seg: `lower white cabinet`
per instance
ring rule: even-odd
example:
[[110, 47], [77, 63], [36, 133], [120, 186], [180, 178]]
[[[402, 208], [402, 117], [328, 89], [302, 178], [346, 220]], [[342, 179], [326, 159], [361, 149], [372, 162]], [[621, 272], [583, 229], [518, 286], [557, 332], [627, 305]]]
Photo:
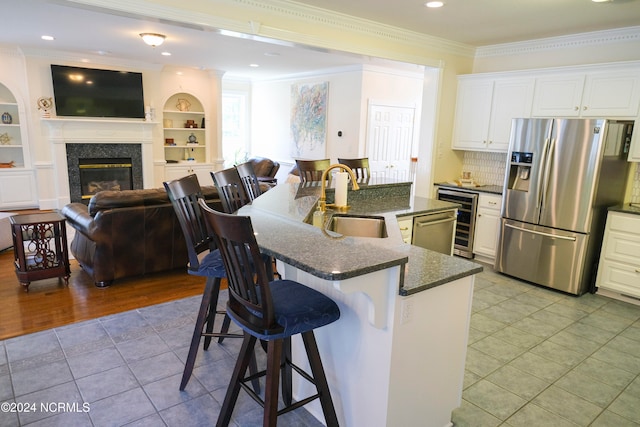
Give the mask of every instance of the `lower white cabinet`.
[[407, 217], [398, 218], [398, 225], [400, 229], [402, 237], [404, 242], [410, 244], [412, 243], [413, 219], [412, 215]]
[[210, 173], [214, 170], [214, 165], [207, 163], [180, 163], [175, 165], [167, 165], [165, 168], [165, 180], [169, 181], [193, 174], [196, 174], [199, 182], [200, 186], [213, 186], [213, 180]]
[[500, 195], [485, 193], [479, 193], [474, 235], [473, 252], [479, 258], [495, 259], [497, 247], [500, 224], [500, 214], [502, 199]]
[[605, 232], [600, 257], [596, 286], [600, 289], [616, 292], [623, 296], [640, 297], [640, 215], [618, 212], [608, 212]]
[[0, 174], [0, 209], [16, 209], [33, 208], [38, 207], [37, 193], [35, 177], [33, 171], [28, 169], [17, 169], [15, 170], [3, 170]]

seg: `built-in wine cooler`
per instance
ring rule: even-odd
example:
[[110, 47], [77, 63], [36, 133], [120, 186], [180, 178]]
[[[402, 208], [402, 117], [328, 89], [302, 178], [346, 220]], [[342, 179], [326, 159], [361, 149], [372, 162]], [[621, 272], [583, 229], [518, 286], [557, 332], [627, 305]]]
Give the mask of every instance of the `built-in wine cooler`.
[[438, 188], [438, 199], [444, 201], [460, 204], [462, 206], [458, 209], [454, 248], [454, 254], [467, 258], [473, 258], [473, 240], [478, 194], [474, 193], [444, 188]]

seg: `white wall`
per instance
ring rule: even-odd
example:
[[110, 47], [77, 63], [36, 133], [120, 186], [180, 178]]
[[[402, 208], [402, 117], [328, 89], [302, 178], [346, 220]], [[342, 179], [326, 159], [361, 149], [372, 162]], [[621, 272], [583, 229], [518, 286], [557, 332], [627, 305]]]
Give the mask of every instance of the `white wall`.
[[[341, 147], [355, 145], [357, 148], [360, 122], [361, 74], [359, 70], [345, 70], [328, 72], [302, 78], [295, 78], [272, 81], [253, 82], [252, 91], [252, 100], [251, 115], [252, 131], [251, 154], [268, 157], [278, 161], [288, 163], [293, 162], [294, 157], [291, 147], [290, 124], [291, 84], [328, 82], [326, 156], [333, 159], [342, 154]], [[342, 138], [337, 136], [339, 129], [344, 133]]]
[[272, 158], [286, 164], [295, 162], [290, 145], [290, 128], [291, 84], [329, 82], [327, 114], [327, 127], [326, 156], [334, 162], [339, 157], [360, 157], [366, 155], [366, 137], [368, 106], [370, 102], [386, 105], [416, 107], [416, 146], [418, 141], [422, 103], [423, 81], [422, 67], [416, 66], [416, 72], [399, 71], [380, 67], [351, 68], [319, 73], [315, 75], [274, 81], [253, 82], [252, 91], [252, 155], [258, 155]]

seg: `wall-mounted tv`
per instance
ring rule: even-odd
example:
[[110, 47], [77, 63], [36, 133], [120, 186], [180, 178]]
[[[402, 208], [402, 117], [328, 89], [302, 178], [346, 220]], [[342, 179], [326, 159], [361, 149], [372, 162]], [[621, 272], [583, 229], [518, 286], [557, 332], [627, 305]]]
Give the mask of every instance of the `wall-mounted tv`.
[[142, 80], [142, 74], [135, 72], [118, 71], [58, 65], [51, 64], [51, 68], [56, 112], [58, 116], [102, 117], [119, 118], [144, 118], [144, 104]]

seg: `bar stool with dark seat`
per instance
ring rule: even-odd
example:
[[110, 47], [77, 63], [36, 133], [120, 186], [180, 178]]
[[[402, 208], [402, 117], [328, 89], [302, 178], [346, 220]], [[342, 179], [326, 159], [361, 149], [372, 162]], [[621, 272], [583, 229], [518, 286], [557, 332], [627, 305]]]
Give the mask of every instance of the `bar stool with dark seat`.
[[354, 159], [338, 158], [338, 163], [343, 164], [351, 169], [354, 173], [358, 181], [365, 181], [369, 179], [371, 175], [369, 165], [369, 158], [356, 158]]
[[245, 192], [249, 200], [252, 201], [256, 198], [262, 194], [259, 178], [256, 176], [252, 162], [246, 162], [236, 166], [236, 169], [245, 190]]
[[236, 168], [230, 168], [215, 172], [210, 173], [222, 203], [224, 211], [227, 213], [233, 213], [251, 201], [246, 191]]
[[[197, 317], [191, 342], [179, 390], [184, 390], [192, 374], [200, 340], [204, 336], [204, 349], [208, 350], [212, 337], [218, 337], [220, 343], [226, 337], [241, 338], [240, 334], [228, 333], [229, 319], [225, 311], [216, 311], [221, 280], [227, 276], [222, 259], [209, 232], [198, 201], [203, 195], [196, 175], [190, 175], [179, 179], [164, 183], [165, 188], [172, 203], [185, 238], [189, 261], [187, 268], [189, 274], [206, 277], [206, 283]], [[225, 320], [219, 333], [214, 333], [213, 328], [216, 313], [225, 315]], [[254, 359], [252, 366], [252, 372], [256, 371]], [[258, 385], [257, 381], [254, 386]]]
[[320, 160], [296, 160], [296, 164], [301, 182], [319, 182], [321, 179], [324, 171], [329, 168], [330, 164], [330, 159], [324, 159]]
[[[244, 339], [221, 410], [216, 426], [228, 426], [241, 388], [264, 407], [263, 426], [275, 426], [278, 415], [288, 412], [318, 398], [321, 404], [327, 426], [338, 426], [337, 418], [317, 346], [313, 330], [338, 320], [340, 312], [336, 303], [321, 293], [302, 284], [291, 280], [272, 280], [257, 243], [250, 217], [216, 212], [201, 201], [201, 205], [228, 272], [229, 298], [227, 305], [227, 314], [244, 332]], [[315, 385], [317, 393], [290, 405], [285, 402], [285, 406], [278, 412], [278, 394], [281, 365], [289, 365], [304, 378]], [[254, 376], [245, 377], [257, 338], [267, 344], [267, 368], [257, 375], [266, 376], [264, 400], [245, 384]], [[301, 333], [311, 370], [311, 375], [294, 365], [284, 349], [291, 336]]]

